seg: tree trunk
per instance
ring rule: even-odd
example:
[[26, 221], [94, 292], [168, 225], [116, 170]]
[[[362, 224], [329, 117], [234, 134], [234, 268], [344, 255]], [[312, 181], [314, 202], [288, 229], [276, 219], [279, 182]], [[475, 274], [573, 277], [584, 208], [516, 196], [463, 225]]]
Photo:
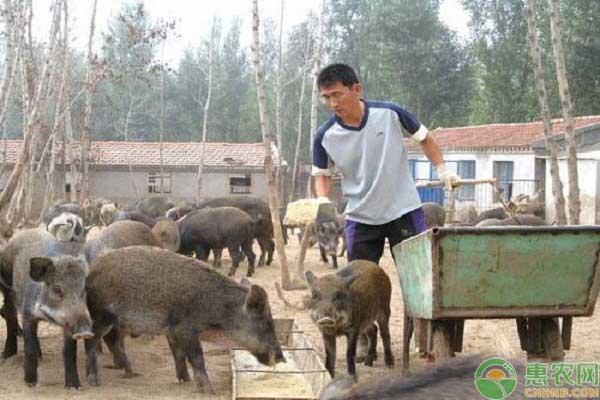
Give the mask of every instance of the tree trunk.
[[[310, 145], [310, 156], [309, 158], [312, 162], [312, 159], [314, 136], [317, 129], [317, 123], [318, 111], [317, 107], [318, 99], [318, 89], [317, 80], [321, 65], [322, 50], [323, 42], [324, 21], [325, 13], [325, 0], [322, 0], [321, 11], [319, 14], [318, 25], [318, 30], [314, 55], [312, 74], [313, 76], [311, 100], [311, 115], [310, 130], [311, 134]], [[312, 182], [312, 177], [309, 173], [307, 183], [307, 198], [313, 197]]]
[[164, 129], [164, 119], [165, 113], [164, 96], [164, 46], [166, 38], [163, 38], [161, 45], [161, 61], [163, 65], [161, 65], [160, 84], [160, 133], [159, 144], [160, 178], [160, 191], [161, 195], [164, 194], [164, 172], [163, 151]]
[[306, 71], [308, 67], [309, 60], [310, 38], [306, 36], [306, 40], [304, 54], [304, 60], [305, 64], [302, 68], [301, 77], [301, 83], [300, 96], [298, 102], [298, 115], [297, 136], [294, 157], [292, 175], [292, 185], [289, 201], [293, 201], [295, 199], [297, 182], [300, 166], [300, 154], [302, 134], [303, 106], [305, 94], [306, 80]]
[[282, 49], [284, 6], [285, 0], [281, 0], [281, 4], [278, 43], [277, 63], [276, 84], [276, 93], [275, 122], [277, 143], [276, 146], [278, 150], [277, 175], [277, 185], [279, 189], [279, 200], [284, 199], [284, 191], [285, 181], [283, 171], [284, 171], [283, 160], [282, 120], [283, 86], [282, 80], [283, 74], [283, 54]]
[[92, 83], [93, 55], [92, 50], [97, 4], [97, 0], [94, 0], [90, 24], [90, 28], [88, 44], [86, 81], [86, 95], [81, 148], [82, 183], [82, 191], [80, 201], [84, 201], [89, 200], [90, 196], [89, 157], [91, 146], [91, 125], [92, 103], [92, 94], [94, 90]]
[[[304, 288], [306, 286], [301, 281], [293, 283], [290, 278], [285, 250], [284, 246], [280, 216], [278, 193], [272, 155], [272, 139], [268, 130], [263, 71], [260, 57], [259, 28], [258, 0], [252, 0], [252, 22], [252, 54], [257, 90], [259, 110], [259, 117], [263, 141], [265, 156], [265, 167], [268, 183], [268, 194], [277, 252], [280, 259], [282, 286], [285, 290]], [[300, 280], [304, 277], [298, 277]]]
[[553, 198], [554, 198], [555, 213], [558, 225], [566, 225], [565, 201], [563, 191], [563, 186], [559, 174], [559, 168], [556, 143], [553, 137], [551, 117], [549, 109], [540, 49], [536, 24], [536, 0], [528, 0], [528, 26], [529, 32], [528, 37], [530, 50], [536, 83], [537, 88], [538, 100], [543, 121], [544, 134], [547, 152], [549, 159]]
[[565, 58], [562, 43], [562, 25], [559, 14], [558, 0], [550, 0], [551, 12], [550, 19], [553, 50], [560, 96], [562, 105], [568, 161], [569, 191], [569, 223], [573, 225], [578, 225], [580, 221], [580, 194], [578, 182], [577, 159], [577, 151], [574, 128], [573, 113], [573, 109], [566, 68]]
[[211, 37], [209, 43], [209, 55], [208, 78], [208, 83], [207, 94], [203, 110], [203, 123], [201, 143], [201, 148], [200, 161], [198, 166], [197, 183], [197, 192], [196, 199], [199, 203], [202, 199], [203, 183], [203, 178], [205, 154], [205, 149], [207, 133], [207, 124], [209, 112], [212, 93], [212, 84], [213, 66], [214, 50], [216, 38], [216, 17], [213, 15], [213, 22], [211, 32]]

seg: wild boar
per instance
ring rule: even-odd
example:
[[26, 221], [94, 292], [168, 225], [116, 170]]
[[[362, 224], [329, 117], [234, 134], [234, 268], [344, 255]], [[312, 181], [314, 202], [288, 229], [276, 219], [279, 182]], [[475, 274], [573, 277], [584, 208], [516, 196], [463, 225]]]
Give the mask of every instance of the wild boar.
[[117, 221], [100, 231], [96, 237], [88, 241], [85, 245], [85, 257], [90, 264], [95, 258], [108, 251], [134, 245], [146, 245], [162, 247], [162, 244], [149, 227], [139, 222], [131, 221]]
[[[285, 359], [276, 337], [267, 295], [261, 287], [254, 285], [247, 288], [212, 270], [204, 263], [166, 250], [144, 246], [135, 246], [112, 251], [97, 258], [92, 265], [87, 285], [89, 307], [94, 323], [95, 340], [85, 344], [88, 351], [88, 381], [93, 384], [99, 383], [96, 347], [102, 335], [112, 327], [122, 336], [128, 334], [166, 334], [174, 357], [177, 380], [190, 381], [186, 365], [186, 356], [192, 367], [197, 385], [213, 392], [206, 370], [199, 335], [210, 330], [222, 331], [234, 341], [251, 352], [263, 364], [272, 365]], [[118, 346], [114, 349], [120, 353], [127, 373], [131, 373], [131, 365], [122, 347]]]
[[356, 379], [356, 369], [355, 362], [357, 343], [360, 335], [365, 333], [368, 339], [368, 349], [365, 361], [366, 366], [372, 366], [377, 354], [377, 326], [380, 333], [384, 349], [385, 366], [392, 367], [394, 362], [391, 346], [389, 327], [391, 288], [391, 283], [384, 271], [373, 262], [362, 260], [351, 261], [347, 266], [336, 273], [317, 278], [311, 271], [307, 271], [305, 275], [311, 290], [311, 298], [308, 302], [311, 317], [318, 327], [322, 334], [326, 353], [326, 366], [331, 376], [335, 377], [336, 341], [336, 336], [345, 335], [347, 339], [347, 372]]
[[[80, 387], [76, 364], [76, 340], [91, 337], [91, 320], [86, 306], [85, 281], [88, 271], [88, 265], [81, 254], [82, 244], [70, 241], [62, 242], [45, 230], [39, 228], [25, 230], [15, 235], [7, 245], [1, 259], [2, 276], [11, 289], [11, 304], [22, 315], [25, 350], [24, 366], [26, 383], [32, 386], [38, 383], [37, 365], [41, 350], [37, 334], [37, 326], [41, 319], [64, 328], [65, 387]], [[16, 354], [16, 314], [12, 313], [9, 316], [7, 343], [14, 345], [14, 349], [5, 349], [5, 354]]]
[[178, 221], [180, 241], [179, 253], [190, 255], [193, 251], [199, 260], [206, 261], [211, 249], [215, 252], [215, 267], [219, 267], [220, 249], [227, 248], [232, 259], [232, 266], [228, 275], [234, 275], [243, 257], [239, 247], [248, 258], [248, 269], [247, 276], [253, 276], [255, 256], [252, 250], [252, 243], [254, 236], [254, 220], [246, 213], [238, 208], [230, 207], [219, 207], [198, 210], [188, 214]]
[[[482, 398], [474, 383], [474, 373], [486, 358], [479, 356], [456, 358], [430, 369], [425, 370], [410, 376], [404, 376], [397, 373], [379, 375], [363, 382], [356, 383], [348, 377], [335, 379], [322, 390], [319, 396], [319, 400], [401, 400], [407, 399], [420, 400], [438, 399], [442, 400], [469, 399], [477, 399]], [[510, 399], [526, 399], [524, 392], [517, 389], [510, 397]], [[523, 363], [513, 363], [518, 373], [524, 373]]]
[[238, 195], [234, 196], [220, 197], [203, 201], [195, 205], [197, 209], [221, 207], [235, 207], [247, 213], [254, 220], [255, 224], [254, 230], [256, 239], [259, 245], [261, 252], [258, 263], [259, 267], [265, 265], [270, 265], [272, 261], [274, 249], [275, 249], [273, 228], [270, 207], [266, 201], [254, 196], [243, 196]]

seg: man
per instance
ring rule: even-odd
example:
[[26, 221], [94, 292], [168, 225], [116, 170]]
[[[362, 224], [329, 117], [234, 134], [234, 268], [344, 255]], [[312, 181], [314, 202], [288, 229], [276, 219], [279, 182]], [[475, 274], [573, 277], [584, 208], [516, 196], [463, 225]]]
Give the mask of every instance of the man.
[[344, 64], [332, 64], [320, 71], [317, 81], [322, 101], [336, 114], [318, 130], [314, 138], [312, 174], [316, 177], [316, 193], [318, 197], [329, 197], [332, 184], [332, 168], [335, 163], [342, 176], [342, 192], [348, 201], [345, 212], [348, 260], [365, 259], [378, 263], [383, 253], [385, 239], [388, 239], [391, 247], [407, 238], [426, 230], [420, 199], [409, 169], [407, 154], [403, 140], [403, 130], [420, 144], [423, 151], [436, 169], [438, 177], [448, 189], [458, 180], [458, 176], [446, 167], [439, 147], [424, 125], [414, 116], [394, 103], [366, 101], [362, 99], [362, 87], [353, 68]]

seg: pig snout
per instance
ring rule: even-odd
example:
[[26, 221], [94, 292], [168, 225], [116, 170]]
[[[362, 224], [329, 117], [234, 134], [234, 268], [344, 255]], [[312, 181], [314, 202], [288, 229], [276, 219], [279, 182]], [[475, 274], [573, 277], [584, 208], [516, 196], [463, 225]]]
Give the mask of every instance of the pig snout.
[[268, 352], [254, 353], [254, 355], [259, 362], [264, 365], [270, 366], [274, 366], [275, 364], [283, 362], [283, 363], [287, 362], [281, 350], [276, 350], [278, 351]]
[[69, 332], [74, 340], [86, 339], [90, 339], [94, 337], [92, 330], [92, 322], [90, 317], [88, 313], [87, 313], [66, 321], [64, 327], [67, 332]]
[[335, 325], [336, 321], [333, 318], [329, 317], [323, 317], [319, 319], [318, 318], [317, 323], [318, 325], [326, 327]]

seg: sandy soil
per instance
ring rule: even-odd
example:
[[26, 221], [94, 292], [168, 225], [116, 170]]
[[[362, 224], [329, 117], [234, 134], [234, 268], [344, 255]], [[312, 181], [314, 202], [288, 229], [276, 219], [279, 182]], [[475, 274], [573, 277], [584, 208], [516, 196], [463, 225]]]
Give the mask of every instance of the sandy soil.
[[[39, 367], [39, 385], [34, 388], [27, 388], [23, 381], [23, 357], [21, 340], [18, 355], [0, 363], [0, 399], [77, 399], [86, 400], [99, 399], [189, 399], [198, 398], [199, 394], [193, 382], [180, 384], [176, 381], [173, 360], [166, 341], [163, 337], [128, 339], [126, 345], [135, 371], [142, 375], [131, 379], [124, 379], [122, 371], [102, 369], [102, 387], [90, 387], [85, 380], [85, 357], [80, 343], [79, 369], [83, 387], [79, 391], [65, 389], [61, 351], [62, 345], [62, 333], [55, 327], [42, 323], [40, 327], [41, 346], [44, 355]], [[504, 356], [524, 358], [524, 354], [520, 349], [514, 320], [480, 320], [466, 322], [463, 354], [482, 353]], [[285, 306], [275, 294], [274, 282], [279, 280], [279, 268], [276, 260], [272, 266], [258, 269], [253, 280], [268, 290], [273, 314], [275, 318], [295, 318], [324, 358], [323, 346], [317, 329], [311, 321], [306, 311], [300, 312]], [[575, 318], [571, 350], [567, 352], [566, 361], [600, 361], [600, 318], [597, 313], [593, 318]], [[207, 362], [207, 369], [217, 395], [212, 397], [202, 393], [201, 398], [231, 399], [231, 379], [230, 357], [228, 349], [219, 344], [203, 343]], [[396, 371], [400, 369], [402, 338], [402, 298], [391, 255], [387, 252], [381, 264], [390, 277], [393, 285], [392, 314], [391, 326], [393, 350], [396, 358]], [[320, 261], [318, 249], [314, 248], [308, 250], [305, 268], [313, 270], [318, 276], [333, 271]], [[358, 365], [359, 380], [386, 371], [381, 355], [372, 368]], [[339, 338], [337, 370], [345, 373], [345, 340]], [[296, 241], [286, 247], [288, 258], [295, 267], [299, 247]], [[286, 296], [290, 301], [299, 302], [306, 291], [286, 292]], [[417, 368], [423, 366], [423, 361], [411, 351], [411, 366]], [[112, 364], [106, 349], [101, 358], [101, 365]], [[5, 325], [0, 321], [0, 345], [4, 345]], [[246, 271], [245, 266], [239, 266], [238, 279]], [[227, 271], [229, 266], [226, 251], [223, 271]]]

